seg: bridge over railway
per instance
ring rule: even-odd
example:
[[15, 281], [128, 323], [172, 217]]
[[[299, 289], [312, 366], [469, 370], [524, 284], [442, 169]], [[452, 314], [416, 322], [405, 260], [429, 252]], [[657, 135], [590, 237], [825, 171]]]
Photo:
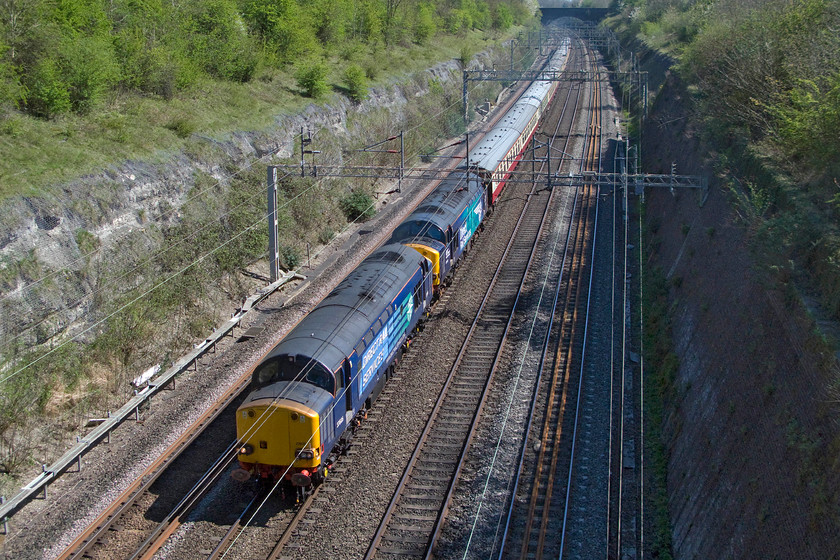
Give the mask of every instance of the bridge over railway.
[[576, 18], [586, 21], [599, 22], [605, 18], [609, 13], [609, 9], [605, 8], [595, 8], [569, 7], [570, 3], [565, 0], [540, 0], [538, 3], [543, 15], [543, 20], [547, 21], [559, 18]]

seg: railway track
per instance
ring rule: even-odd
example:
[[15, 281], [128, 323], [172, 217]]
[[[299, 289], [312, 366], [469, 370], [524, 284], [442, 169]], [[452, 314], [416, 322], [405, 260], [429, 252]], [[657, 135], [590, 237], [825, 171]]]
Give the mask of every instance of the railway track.
[[[641, 327], [638, 316], [633, 322], [629, 293], [632, 280], [628, 270], [629, 257], [630, 219], [624, 219], [620, 230], [616, 229], [614, 236], [624, 240], [622, 251], [615, 251], [620, 261], [613, 269], [619, 271], [622, 279], [620, 291], [621, 327], [616, 333], [617, 360], [612, 372], [613, 384], [611, 444], [610, 479], [616, 482], [610, 486], [608, 524], [608, 558], [622, 558], [628, 556], [644, 555], [644, 507], [642, 486], [644, 477], [643, 440], [642, 420], [643, 416], [643, 391], [642, 372], [639, 366], [641, 351], [637, 356], [631, 350], [635, 344], [638, 349], [641, 344]], [[628, 208], [627, 195], [625, 191], [622, 206]], [[639, 301], [636, 307], [642, 308]]]
[[[538, 465], [537, 478], [532, 491], [529, 513], [529, 526], [537, 530], [522, 544], [520, 557], [525, 558], [533, 544], [532, 540], [536, 535], [536, 554], [541, 557], [545, 550], [552, 510], [551, 505], [555, 501], [562, 505], [563, 521], [559, 550], [560, 557], [565, 543], [565, 530], [568, 517], [568, 498], [572, 492], [575, 444], [581, 405], [580, 397], [584, 384], [582, 363], [585, 357], [585, 340], [591, 288], [591, 256], [596, 228], [598, 205], [597, 186], [588, 184], [583, 186], [580, 196], [578, 225], [576, 232], [562, 315], [560, 346], [552, 373], [548, 412], [544, 417], [542, 443]], [[592, 92], [584, 171], [598, 171], [600, 167], [601, 137], [601, 99], [599, 82], [595, 80]], [[577, 389], [577, 399], [573, 406], [575, 417], [572, 434], [565, 497], [559, 491], [556, 497], [554, 478], [562, 461], [567, 458], [562, 442], [564, 435], [563, 424], [574, 389]], [[534, 523], [538, 515], [539, 525]], [[579, 372], [575, 383], [575, 372]], [[563, 489], [557, 483], [557, 490]]]
[[[585, 334], [591, 289], [591, 272], [598, 204], [597, 187], [585, 185], [576, 192], [574, 227], [570, 228], [563, 268], [555, 299], [555, 332], [549, 332], [545, 342], [547, 348], [553, 342], [555, 347], [540, 364], [538, 389], [534, 394], [533, 417], [528, 423], [530, 427], [522, 448], [514, 494], [519, 493], [519, 498], [511, 501], [499, 556], [507, 558], [562, 557], [572, 485], [581, 478], [573, 476], [577, 416], [581, 410], [581, 392], [583, 385], [583, 362]], [[601, 150], [601, 105], [600, 92], [596, 81], [590, 96], [585, 155], [581, 165], [582, 170], [598, 170]], [[543, 408], [541, 413], [535, 411], [541, 403]]]
[[[230, 388], [216, 405], [207, 411], [139, 476], [130, 487], [98, 517], [96, 521], [87, 527], [58, 558], [62, 560], [71, 560], [81, 558], [108, 558], [116, 555], [141, 558], [144, 552], [155, 549], [155, 543], [147, 541], [144, 530], [138, 530], [137, 523], [127, 519], [136, 517], [140, 504], [157, 501], [157, 494], [153, 493], [153, 488], [163, 475], [202, 433], [206, 427], [219, 417], [244, 389], [248, 381], [237, 384]], [[189, 465], [183, 465], [186, 479], [181, 483], [190, 489], [181, 501], [170, 514], [176, 524], [178, 518], [186, 512], [183, 505], [193, 503], [196, 497], [207, 490], [205, 482], [217, 476], [227, 463], [219, 461], [203, 473], [195, 473]], [[161, 532], [160, 526], [148, 527], [154, 523], [146, 522], [148, 532]], [[138, 548], [125, 555], [134, 542]], [[133, 527], [128, 532], [125, 527]]]
[[[503, 216], [511, 216], [510, 226], [504, 225], [504, 239], [508, 238], [519, 213], [512, 214], [513, 206], [523, 206], [528, 191], [514, 183], [501, 202], [506, 211], [494, 213], [489, 219], [485, 233], [479, 237], [476, 251], [469, 252], [455, 281], [435, 307], [435, 319], [427, 325], [437, 343], [427, 340], [424, 332], [412, 345], [412, 349], [398, 369], [393, 381], [387, 385], [357, 436], [358, 440], [351, 451], [331, 473], [323, 488], [327, 494], [318, 500], [296, 534], [292, 535], [282, 554], [288, 558], [312, 559], [325, 555], [343, 558], [361, 558], [368, 552], [366, 535], [373, 535], [378, 528], [378, 521], [392, 497], [392, 492], [413, 452], [423, 427], [414, 435], [415, 418], [425, 418], [431, 415], [433, 400], [429, 387], [442, 387], [451, 368], [452, 359], [442, 360], [443, 355], [455, 356], [477, 310], [484, 291], [478, 292], [475, 287], [490, 279], [492, 271], [479, 281], [475, 272], [480, 269], [495, 268], [501, 257], [503, 246], [492, 248], [500, 236], [497, 229]], [[567, 134], [564, 129], [565, 141], [579, 142], [578, 134]], [[312, 548], [312, 536], [317, 534], [320, 545], [317, 551]], [[388, 493], [383, 502], [379, 497]], [[404, 410], [410, 410], [411, 414], [403, 414]], [[258, 558], [255, 553], [247, 558]], [[251, 546], [239, 544], [242, 549]], [[553, 159], [555, 168], [559, 160]], [[524, 162], [519, 169], [527, 167]]]
[[[535, 395], [539, 382], [539, 373], [548, 353], [549, 335], [553, 330], [553, 319], [560, 296], [560, 281], [569, 270], [563, 268], [569, 243], [567, 239], [573, 234], [572, 221], [576, 191], [563, 186], [554, 186], [560, 194], [553, 204], [551, 226], [542, 237], [539, 255], [524, 291], [527, 295], [516, 310], [515, 327], [498, 377], [468, 463], [463, 470], [468, 473], [458, 489], [458, 495], [439, 543], [435, 548], [435, 557], [491, 558], [496, 556], [504, 543], [500, 535], [510, 518], [506, 503], [516, 492], [514, 474], [521, 465], [520, 444], [531, 423], [527, 395]], [[582, 96], [580, 84], [567, 84], [566, 98], [560, 110], [547, 119], [542, 128], [555, 128], [547, 136], [553, 139], [551, 150], [566, 154], [573, 153], [579, 148], [580, 138], [575, 133]], [[555, 157], [551, 171], [568, 172], [573, 160], [563, 160], [559, 168]], [[547, 164], [544, 145], [534, 159]]]
[[[62, 554], [61, 558], [100, 557], [104, 558], [113, 557], [150, 558], [177, 529], [190, 510], [211, 487], [211, 483], [226, 467], [228, 463], [220, 461], [201, 478], [201, 483], [196, 485], [156, 527], [138, 530], [136, 525], [126, 532], [124, 519], [131, 511], [136, 518], [138, 510], [145, 509], [141, 504], [149, 502], [150, 498], [149, 490], [162, 474], [202, 431], [215, 418], [243, 391], [249, 380], [245, 376], [229, 392], [225, 399], [220, 402], [182, 437], [159, 459], [93, 524]], [[244, 512], [231, 526], [227, 533], [219, 540], [208, 557], [223, 557], [226, 549], [242, 528]], [[126, 552], [131, 546], [129, 542], [140, 543], [134, 551]], [[119, 542], [119, 553], [108, 545]], [[229, 449], [224, 453], [232, 456]]]
[[462, 467], [496, 371], [523, 287], [551, 206], [553, 191], [538, 191], [534, 184], [501, 260], [470, 329], [446, 380], [429, 419], [368, 550], [365, 558], [410, 557], [425, 558], [430, 556], [448, 509]]

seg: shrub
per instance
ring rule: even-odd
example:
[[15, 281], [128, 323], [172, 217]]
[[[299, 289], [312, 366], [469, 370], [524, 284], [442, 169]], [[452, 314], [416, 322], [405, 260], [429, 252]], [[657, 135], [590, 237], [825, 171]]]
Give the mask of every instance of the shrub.
[[461, 48], [458, 60], [461, 64], [462, 68], [467, 68], [472, 59], [474, 55], [474, 50], [469, 44], [464, 44]]
[[354, 191], [342, 199], [339, 204], [341, 209], [345, 216], [349, 221], [354, 221], [365, 222], [374, 216], [376, 212], [373, 198], [368, 194], [362, 191]]
[[367, 79], [364, 70], [357, 65], [353, 64], [346, 68], [344, 75], [344, 80], [347, 87], [349, 97], [355, 101], [360, 101], [366, 97], [368, 92]]
[[[256, 0], [248, 0], [244, 5], [243, 15], [250, 28], [256, 32], [264, 42], [266, 50], [275, 53], [277, 62], [291, 62], [305, 54], [317, 53], [322, 47], [316, 36], [316, 32], [326, 33], [325, 38], [334, 38], [339, 29], [328, 30], [322, 26], [327, 24], [319, 17], [306, 14], [312, 8], [306, 9], [300, 3], [292, 1]], [[311, 23], [321, 27], [313, 29]]]
[[27, 100], [27, 108], [33, 115], [50, 118], [69, 111], [71, 107], [70, 94], [67, 85], [61, 76], [56, 61], [46, 57], [38, 63], [28, 78], [28, 86], [29, 94]]
[[175, 133], [180, 138], [187, 138], [195, 131], [196, 127], [194, 121], [187, 117], [176, 117], [164, 126]]
[[326, 227], [320, 231], [318, 235], [318, 242], [323, 245], [328, 244], [335, 236], [335, 232], [330, 227]]
[[100, 246], [100, 242], [99, 238], [84, 229], [76, 229], [75, 238], [77, 246], [82, 254], [86, 255], [96, 250]]
[[321, 61], [302, 65], [295, 73], [295, 78], [299, 87], [303, 90], [306, 96], [313, 98], [317, 98], [323, 95], [328, 91], [329, 87], [326, 80], [327, 72], [327, 67]]
[[110, 39], [106, 37], [78, 37], [63, 42], [61, 48], [61, 54], [63, 61], [63, 73], [68, 87], [69, 99], [73, 109], [83, 114], [99, 103], [105, 94], [118, 80], [120, 71], [115, 58], [112, 44]]
[[282, 246], [280, 256], [284, 266], [288, 270], [294, 270], [299, 266], [301, 258], [300, 251], [294, 247], [290, 246]]
[[463, 28], [469, 28], [465, 24], [463, 13], [459, 10], [452, 10], [446, 17], [444, 21], [445, 28], [448, 33], [454, 34], [459, 32]]

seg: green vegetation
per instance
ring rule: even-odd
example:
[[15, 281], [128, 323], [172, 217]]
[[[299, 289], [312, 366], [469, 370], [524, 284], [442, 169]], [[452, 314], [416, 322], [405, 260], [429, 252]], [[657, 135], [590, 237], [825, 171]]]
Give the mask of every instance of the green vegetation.
[[348, 221], [355, 221], [364, 222], [375, 216], [375, 201], [370, 195], [362, 191], [355, 191], [340, 200], [340, 205], [341, 209]]
[[[0, 163], [0, 199], [16, 194], [37, 195], [47, 186], [126, 159], [146, 159], [165, 152], [189, 149], [193, 134], [216, 136], [230, 131], [261, 129], [279, 113], [296, 111], [309, 102], [300, 93], [313, 97], [336, 90], [358, 100], [366, 95], [368, 87], [395, 74], [404, 75], [457, 56], [465, 44], [474, 52], [486, 49], [486, 41], [508, 32], [507, 23], [524, 24], [532, 17], [521, 0], [510, 3], [499, 0], [428, 1], [408, 0], [189, 0], [177, 3], [117, 0], [107, 3], [84, 0], [12, 0], [0, 22], [0, 150], [7, 155]], [[296, 78], [312, 68], [322, 71], [298, 87]], [[358, 78], [362, 67], [366, 81]]]
[[644, 289], [645, 299], [643, 303], [645, 312], [644, 357], [646, 366], [645, 379], [645, 454], [649, 462], [645, 483], [647, 489], [645, 498], [647, 510], [651, 512], [650, 526], [645, 528], [650, 536], [648, 546], [653, 558], [668, 559], [673, 557], [670, 519], [668, 508], [667, 488], [668, 454], [662, 439], [662, 431], [666, 407], [674, 406], [676, 376], [679, 366], [679, 362], [671, 347], [671, 332], [668, 315], [668, 286], [662, 271], [658, 269], [646, 271]]
[[[840, 3], [834, 0], [624, 0], [611, 24], [625, 39], [639, 39], [652, 49], [671, 54], [678, 63], [674, 66], [696, 106], [695, 130], [699, 130], [718, 177], [722, 178], [751, 238], [751, 251], [763, 273], [790, 298], [799, 298], [799, 289], [816, 290], [828, 315], [840, 320], [840, 194], [840, 141], [840, 35]], [[811, 499], [812, 525], [822, 522], [836, 523], [837, 488], [831, 486], [840, 440], [836, 433], [806, 429], [791, 418], [786, 425], [788, 446], [799, 453], [798, 472], [800, 491]], [[670, 340], [665, 295], [658, 274], [651, 274], [648, 283], [647, 362], [657, 364], [658, 383], [666, 408], [671, 406], [677, 361], [664, 342]], [[830, 401], [820, 405], [820, 416], [836, 418], [840, 381], [836, 368], [836, 342], [816, 332], [808, 337], [813, 356], [824, 356], [815, 366], [827, 374], [828, 385], [814, 391], [831, 395]], [[762, 394], [769, 399], [782, 393], [774, 383], [763, 385]], [[717, 234], [711, 227], [706, 232], [710, 239]]]
[[[669, 297], [669, 283], [660, 267], [644, 270], [642, 307], [644, 311], [643, 337], [644, 387], [645, 456], [648, 463], [644, 483], [646, 488], [645, 505], [650, 515], [645, 527], [647, 544], [651, 557], [665, 560], [673, 558], [671, 525], [668, 507], [667, 481], [668, 463], [668, 452], [663, 440], [662, 431], [667, 410], [672, 410], [677, 404], [676, 380], [680, 362], [673, 350]], [[645, 223], [644, 242], [647, 253], [657, 246], [656, 236], [657, 224], [645, 218], [645, 205], [639, 204], [638, 209]], [[640, 245], [637, 241], [632, 257], [634, 261], [638, 260]]]
[[802, 272], [820, 291], [823, 303], [836, 318], [840, 318], [840, 235], [837, 225], [840, 214], [840, 143], [837, 138], [840, 119], [840, 36], [833, 31], [840, 25], [840, 4], [833, 0], [757, 0], [746, 2], [731, 0], [630, 0], [624, 3], [621, 19], [613, 23], [625, 33], [636, 35], [652, 47], [672, 53], [678, 60], [678, 71], [694, 94], [703, 122], [704, 138], [717, 150], [717, 171], [732, 177], [730, 186], [755, 232], [756, 244], [769, 250], [760, 252], [768, 270], [780, 271], [780, 281]]
[[328, 68], [323, 62], [313, 62], [301, 66], [294, 75], [298, 85], [307, 97], [318, 98], [326, 94], [329, 88], [327, 81], [327, 76]]
[[50, 118], [69, 111], [84, 113], [97, 106], [110, 91], [127, 90], [169, 98], [207, 78], [235, 82], [249, 82], [264, 68], [279, 68], [305, 57], [329, 56], [350, 44], [359, 50], [370, 48], [377, 50], [409, 41], [423, 44], [449, 21], [458, 21], [455, 31], [492, 28], [504, 31], [530, 17], [523, 2], [514, 2], [512, 9], [506, 2], [479, 0], [448, 2], [388, 0], [317, 0], [310, 2], [291, 0], [211, 0], [168, 3], [157, 0], [140, 3], [124, 0], [107, 3], [89, 0], [48, 1], [44, 0], [9, 1], [0, 29], [0, 79], [0, 104], [20, 107], [29, 114]]
[[368, 92], [367, 77], [364, 70], [357, 65], [351, 64], [346, 69], [344, 75], [344, 81], [347, 87], [347, 93], [350, 98], [355, 101], [361, 101], [366, 97]]

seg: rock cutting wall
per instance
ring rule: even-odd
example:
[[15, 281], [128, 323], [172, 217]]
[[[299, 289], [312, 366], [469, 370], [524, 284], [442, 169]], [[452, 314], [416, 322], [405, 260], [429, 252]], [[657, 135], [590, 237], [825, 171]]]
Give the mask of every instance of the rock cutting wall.
[[[674, 349], [681, 361], [672, 399], [666, 406], [664, 433], [668, 455], [668, 493], [676, 559], [780, 559], [837, 558], [840, 550], [839, 460], [840, 424], [836, 399], [828, 392], [836, 366], [834, 356], [823, 354], [814, 342], [814, 322], [803, 309], [796, 291], [757, 266], [751, 249], [748, 225], [742, 220], [720, 178], [713, 177], [710, 196], [701, 208], [699, 194], [687, 191], [672, 195], [666, 189], [648, 194], [647, 216], [656, 241], [648, 265], [660, 267], [670, 286]], [[658, 95], [645, 131], [645, 172], [666, 173], [675, 161], [680, 172], [714, 174], [705, 165], [710, 158], [688, 124], [690, 111], [682, 84], [672, 76]]]

